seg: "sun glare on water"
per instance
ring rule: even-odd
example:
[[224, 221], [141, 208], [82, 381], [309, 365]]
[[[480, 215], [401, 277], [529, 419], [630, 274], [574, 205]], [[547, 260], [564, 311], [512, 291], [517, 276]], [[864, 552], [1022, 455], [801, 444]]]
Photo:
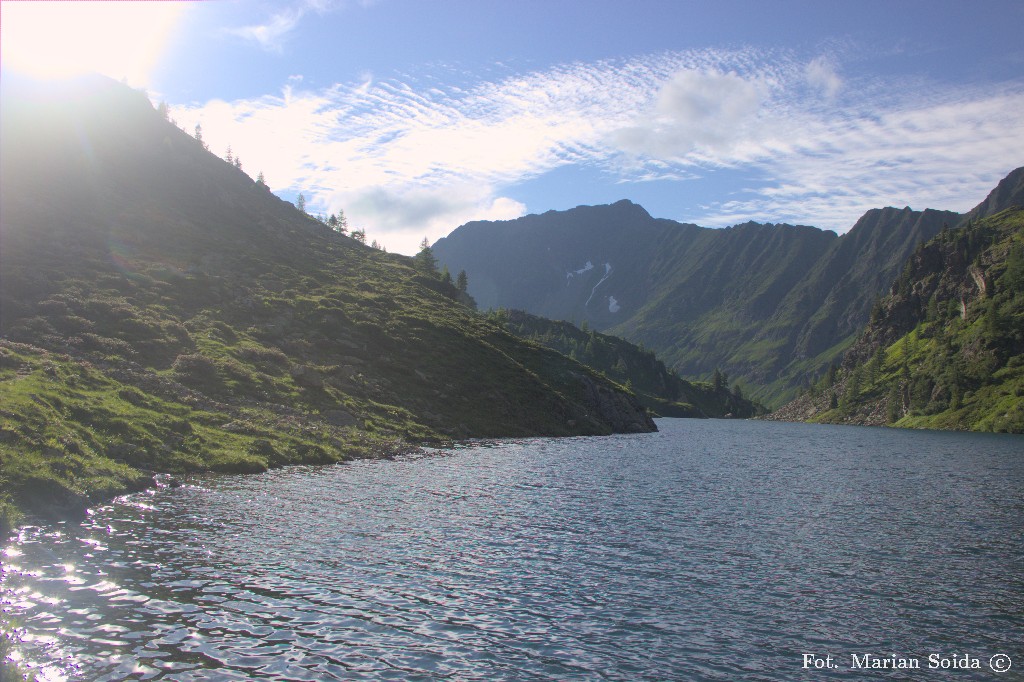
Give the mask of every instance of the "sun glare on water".
[[91, 72], [96, 72], [118, 79], [125, 79], [133, 86], [144, 86], [186, 4], [177, 2], [3, 2], [0, 8], [0, 47], [4, 67], [39, 78], [64, 78]]

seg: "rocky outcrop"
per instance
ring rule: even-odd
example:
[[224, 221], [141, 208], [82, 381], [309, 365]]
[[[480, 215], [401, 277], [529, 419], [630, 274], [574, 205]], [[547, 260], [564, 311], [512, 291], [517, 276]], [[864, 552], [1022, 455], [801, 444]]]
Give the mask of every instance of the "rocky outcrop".
[[814, 385], [808, 385], [802, 395], [768, 417], [776, 420], [1009, 432], [1024, 433], [1024, 375], [1019, 370], [1024, 351], [1021, 304], [1024, 299], [1024, 254], [1019, 241], [1024, 229], [1024, 208], [1017, 206], [943, 232], [916, 250], [891, 288], [889, 296], [876, 303], [867, 327], [846, 353], [840, 366]]
[[580, 380], [586, 391], [584, 401], [586, 408], [592, 413], [590, 416], [610, 425], [615, 433], [641, 433], [657, 431], [657, 427], [645, 408], [633, 396], [614, 390], [607, 385], [599, 384], [589, 377], [583, 376]]

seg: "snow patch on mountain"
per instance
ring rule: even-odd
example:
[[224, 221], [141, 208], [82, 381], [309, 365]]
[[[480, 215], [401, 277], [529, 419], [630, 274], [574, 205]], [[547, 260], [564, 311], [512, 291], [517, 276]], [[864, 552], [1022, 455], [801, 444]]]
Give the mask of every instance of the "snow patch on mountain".
[[574, 276], [581, 275], [589, 271], [594, 269], [593, 261], [588, 260], [584, 266], [580, 269], [574, 271], [570, 271], [566, 272], [566, 276], [567, 286]]
[[610, 295], [608, 298], [608, 306], [609, 312], [613, 313], [617, 313], [621, 308], [616, 298]]
[[589, 306], [590, 303], [596, 291], [601, 284], [608, 279], [612, 271], [612, 267], [610, 263], [605, 263], [605, 275], [595, 285], [592, 290], [590, 296], [585, 303], [585, 307]]

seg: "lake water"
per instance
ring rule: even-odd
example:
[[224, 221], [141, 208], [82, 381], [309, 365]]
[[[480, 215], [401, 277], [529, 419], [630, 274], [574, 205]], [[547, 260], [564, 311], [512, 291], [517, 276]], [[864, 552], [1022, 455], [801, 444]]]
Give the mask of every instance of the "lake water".
[[[28, 528], [5, 550], [1, 599], [23, 628], [22, 657], [43, 667], [46, 679], [283, 680], [370, 679], [534, 680], [1024, 679], [1024, 438], [759, 422], [659, 420], [660, 433], [599, 438], [515, 440], [465, 446], [420, 458], [283, 469], [261, 475], [199, 477], [185, 486], [129, 496], [95, 510], [85, 523]], [[883, 672], [851, 668], [851, 655], [917, 660], [922, 670]], [[1006, 661], [1014, 667], [999, 677], [989, 669]]]

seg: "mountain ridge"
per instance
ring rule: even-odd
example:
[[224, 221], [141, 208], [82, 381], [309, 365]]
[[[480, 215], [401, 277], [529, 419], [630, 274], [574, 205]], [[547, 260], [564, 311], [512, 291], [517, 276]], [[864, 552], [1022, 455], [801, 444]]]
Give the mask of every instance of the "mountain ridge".
[[876, 294], [881, 295], [915, 245], [962, 219], [957, 212], [887, 208], [870, 210], [845, 234], [799, 225], [746, 222], [720, 230], [653, 217], [640, 206], [625, 199], [613, 204], [548, 212], [509, 221], [467, 223], [434, 244], [437, 261], [470, 274], [470, 290], [484, 308], [513, 308], [556, 319], [587, 322], [590, 326], [651, 348], [681, 375], [706, 379], [717, 367], [742, 380], [758, 399], [779, 405], [804, 381], [824, 372], [850, 342], [866, 318]]

